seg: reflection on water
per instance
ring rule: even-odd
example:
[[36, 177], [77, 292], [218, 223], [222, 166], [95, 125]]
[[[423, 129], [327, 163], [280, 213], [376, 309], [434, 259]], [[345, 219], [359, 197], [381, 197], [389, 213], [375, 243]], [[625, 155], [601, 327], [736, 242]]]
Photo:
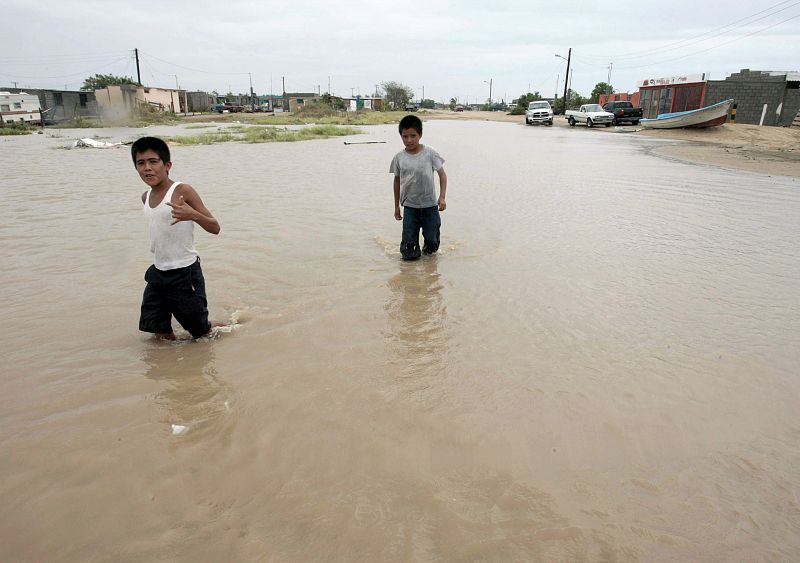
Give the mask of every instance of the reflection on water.
[[215, 363], [214, 348], [216, 342], [207, 341], [167, 342], [152, 340], [144, 345], [142, 361], [147, 365], [145, 376], [149, 379], [158, 382], [162, 390], [155, 395], [156, 402], [163, 412], [164, 421], [171, 425], [174, 434], [190, 435], [194, 441], [207, 434], [222, 436], [221, 423], [231, 407], [231, 387], [218, 376]]
[[386, 337], [394, 341], [395, 352], [408, 363], [408, 372], [418, 375], [425, 373], [432, 374], [441, 369], [442, 360], [447, 351], [446, 317], [447, 313], [442, 292], [443, 284], [437, 266], [439, 257], [431, 256], [412, 262], [400, 262], [400, 272], [390, 278], [387, 283], [392, 292], [386, 308], [390, 321], [391, 328]]

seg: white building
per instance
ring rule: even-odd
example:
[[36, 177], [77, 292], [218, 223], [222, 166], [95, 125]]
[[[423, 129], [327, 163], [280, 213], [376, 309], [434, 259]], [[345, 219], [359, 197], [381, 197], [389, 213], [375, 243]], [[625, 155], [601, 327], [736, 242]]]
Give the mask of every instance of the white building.
[[11, 93], [4, 91], [0, 91], [0, 126], [12, 123], [28, 123], [32, 122], [39, 123], [41, 120], [40, 110], [41, 108], [39, 99], [36, 94], [29, 94], [25, 92], [15, 93]]

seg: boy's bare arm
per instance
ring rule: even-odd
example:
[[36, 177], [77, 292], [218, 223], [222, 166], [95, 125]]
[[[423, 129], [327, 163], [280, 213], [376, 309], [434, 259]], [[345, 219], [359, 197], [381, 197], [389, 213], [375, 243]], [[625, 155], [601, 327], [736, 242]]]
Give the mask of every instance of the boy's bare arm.
[[173, 224], [182, 221], [194, 221], [210, 234], [218, 234], [220, 231], [220, 226], [217, 220], [205, 206], [196, 190], [188, 184], [181, 184], [173, 195], [173, 202], [166, 203], [172, 208]]
[[402, 216], [400, 206], [400, 177], [395, 175], [393, 186], [394, 198], [395, 210], [394, 214], [396, 220], [402, 220]]
[[440, 183], [440, 194], [438, 200], [438, 209], [443, 212], [446, 208], [446, 202], [447, 176], [445, 172], [444, 168], [440, 168], [437, 172], [439, 177]]

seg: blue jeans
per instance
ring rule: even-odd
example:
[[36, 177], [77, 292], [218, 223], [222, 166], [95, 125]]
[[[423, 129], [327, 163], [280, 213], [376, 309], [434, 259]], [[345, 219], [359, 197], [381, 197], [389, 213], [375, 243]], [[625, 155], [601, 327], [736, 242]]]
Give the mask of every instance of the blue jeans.
[[419, 232], [421, 228], [424, 241], [422, 252], [432, 254], [438, 250], [440, 243], [440, 232], [441, 220], [437, 205], [426, 208], [420, 208], [404, 207], [402, 239], [400, 249], [403, 260], [417, 260], [421, 255], [419, 244]]

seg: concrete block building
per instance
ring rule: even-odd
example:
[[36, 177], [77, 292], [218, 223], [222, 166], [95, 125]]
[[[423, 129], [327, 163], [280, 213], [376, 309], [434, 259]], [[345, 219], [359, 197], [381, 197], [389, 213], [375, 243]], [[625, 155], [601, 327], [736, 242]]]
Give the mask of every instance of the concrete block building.
[[772, 71], [752, 71], [748, 69], [743, 69], [721, 81], [710, 80], [707, 84], [704, 105], [710, 105], [728, 99], [734, 99], [737, 106], [736, 123], [791, 126], [793, 120], [800, 109], [800, 72]]

